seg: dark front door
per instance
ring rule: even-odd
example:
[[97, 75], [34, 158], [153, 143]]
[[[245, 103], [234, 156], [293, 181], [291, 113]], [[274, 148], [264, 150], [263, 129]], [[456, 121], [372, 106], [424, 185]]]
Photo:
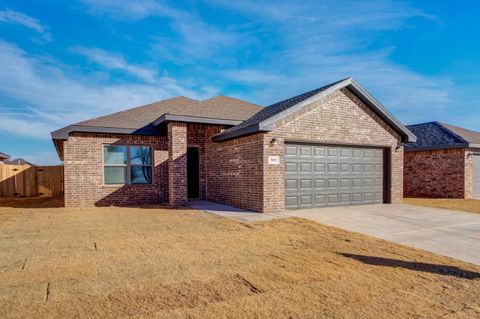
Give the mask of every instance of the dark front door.
[[188, 198], [199, 198], [199, 155], [198, 148], [194, 147], [188, 147], [187, 150], [187, 176], [188, 194]]

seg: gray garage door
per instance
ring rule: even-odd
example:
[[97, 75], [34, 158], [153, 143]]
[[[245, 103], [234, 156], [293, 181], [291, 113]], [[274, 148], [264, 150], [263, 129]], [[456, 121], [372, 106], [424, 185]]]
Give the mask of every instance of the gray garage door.
[[383, 149], [337, 146], [294, 144], [285, 144], [285, 200], [287, 209], [355, 205], [377, 203], [383, 203]]
[[476, 198], [480, 198], [480, 152], [475, 152], [473, 158], [473, 197]]

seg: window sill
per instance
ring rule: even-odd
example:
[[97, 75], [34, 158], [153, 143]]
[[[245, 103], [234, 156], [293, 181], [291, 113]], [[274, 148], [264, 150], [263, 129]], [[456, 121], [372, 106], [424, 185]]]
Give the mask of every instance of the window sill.
[[149, 184], [105, 184], [100, 187], [103, 188], [113, 188], [130, 187], [141, 187], [152, 186], [155, 184], [151, 183]]

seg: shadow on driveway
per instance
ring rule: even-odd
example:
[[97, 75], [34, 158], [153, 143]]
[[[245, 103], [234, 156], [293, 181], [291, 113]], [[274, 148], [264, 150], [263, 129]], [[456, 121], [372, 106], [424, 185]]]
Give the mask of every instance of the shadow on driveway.
[[423, 272], [428, 272], [430, 273], [448, 276], [453, 276], [458, 278], [471, 279], [476, 279], [480, 278], [480, 273], [466, 270], [453, 266], [433, 264], [417, 262], [413, 262], [394, 259], [380, 257], [360, 255], [345, 253], [338, 253], [338, 254], [348, 258], [354, 259], [368, 265], [381, 266], [400, 268]]

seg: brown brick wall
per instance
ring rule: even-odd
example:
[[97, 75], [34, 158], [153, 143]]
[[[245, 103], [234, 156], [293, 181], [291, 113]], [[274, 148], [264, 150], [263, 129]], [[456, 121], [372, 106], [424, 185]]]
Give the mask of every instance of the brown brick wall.
[[465, 158], [465, 199], [469, 199], [473, 198], [473, 154], [474, 150], [472, 149], [467, 149], [464, 154]]
[[168, 122], [168, 183], [169, 205], [175, 207], [185, 205], [188, 199], [187, 196], [187, 123], [172, 122]]
[[404, 163], [404, 192], [406, 197], [454, 198], [467, 198], [471, 197], [471, 174], [471, 159], [467, 159], [467, 153], [465, 149], [448, 149], [446, 150], [437, 150], [410, 152], [405, 152]]
[[[213, 143], [208, 137], [206, 147], [207, 175], [207, 198], [212, 201], [229, 204], [242, 208], [257, 211], [263, 211], [263, 167], [262, 163], [263, 153], [263, 139], [262, 134], [258, 134], [220, 143]], [[207, 136], [212, 136], [220, 132], [219, 128], [210, 127], [207, 132]]]
[[[263, 212], [276, 212], [284, 210], [284, 141], [293, 141], [330, 144], [376, 146], [389, 149], [391, 156], [391, 203], [403, 202], [403, 147], [396, 151], [400, 136], [394, 131], [349, 91], [345, 89], [333, 94], [324, 99], [315, 102], [276, 124], [276, 129], [264, 135], [263, 143], [265, 148], [263, 159], [264, 171], [263, 191], [264, 197]], [[281, 160], [280, 165], [268, 165], [268, 157], [272, 155], [280, 156]], [[277, 141], [273, 146], [270, 142], [274, 137]]]
[[[72, 133], [64, 144], [65, 188], [65, 206], [70, 207], [93, 206], [106, 206], [110, 205], [129, 206], [147, 204], [157, 204], [167, 201], [168, 195], [167, 163], [168, 159], [167, 142], [166, 137], [82, 133]], [[122, 144], [152, 146], [154, 150], [154, 162], [153, 185], [129, 185], [119, 186], [103, 185], [103, 144]]]

